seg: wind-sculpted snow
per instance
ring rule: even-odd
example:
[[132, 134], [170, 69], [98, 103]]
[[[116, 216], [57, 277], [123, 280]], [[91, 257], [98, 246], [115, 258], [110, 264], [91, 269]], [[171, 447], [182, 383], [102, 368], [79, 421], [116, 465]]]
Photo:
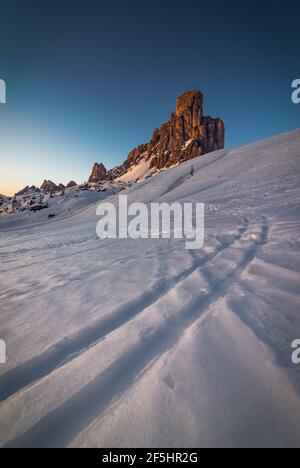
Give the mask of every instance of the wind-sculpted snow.
[[[237, 446], [300, 446], [300, 368], [291, 361], [291, 342], [300, 336], [299, 296], [300, 266], [299, 239], [300, 217], [300, 130], [240, 148], [215, 152], [170, 169], [127, 189], [129, 200], [149, 203], [155, 201], [204, 202], [206, 207], [206, 242], [203, 250], [185, 251], [183, 240], [99, 240], [96, 236], [95, 206], [90, 204], [64, 219], [0, 234], [1, 276], [0, 299], [0, 337], [7, 343], [8, 363], [0, 366], [0, 441], [2, 446], [148, 447]], [[117, 203], [117, 196], [109, 196], [109, 202]]]

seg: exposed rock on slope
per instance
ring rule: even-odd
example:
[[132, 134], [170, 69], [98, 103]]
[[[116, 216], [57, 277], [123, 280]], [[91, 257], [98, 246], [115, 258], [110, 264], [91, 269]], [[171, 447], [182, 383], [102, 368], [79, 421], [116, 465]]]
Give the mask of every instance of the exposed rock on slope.
[[4, 197], [6, 196], [0, 194], [0, 205], [2, 205], [7, 199], [7, 197]]
[[[151, 175], [156, 172], [156, 168], [160, 170], [224, 147], [224, 125], [222, 119], [203, 116], [203, 94], [199, 91], [188, 91], [177, 97], [176, 111], [172, 113], [169, 121], [163, 124], [160, 129], [155, 129], [150, 142], [139, 146], [130, 152], [123, 164], [108, 171], [102, 163], [95, 163], [89, 180], [89, 184], [95, 184], [116, 179], [131, 171], [135, 175], [135, 167], [142, 163], [146, 163], [145, 177]], [[72, 181], [66, 187], [62, 184], [57, 185], [49, 180], [45, 180], [40, 188], [28, 186], [16, 194], [17, 196], [30, 194], [36, 192], [54, 193], [59, 191], [63, 193], [65, 189], [76, 186], [76, 182]]]
[[91, 183], [95, 182], [94, 183], [102, 181], [106, 179], [107, 177], [107, 171], [105, 167], [102, 163], [95, 163], [93, 167], [91, 177], [90, 175], [89, 182]]
[[131, 152], [128, 157], [128, 161], [129, 165], [136, 164], [142, 156], [150, 161], [150, 167], [156, 167], [160, 169], [179, 163], [224, 147], [224, 125], [221, 119], [208, 117], [203, 116], [203, 94], [199, 91], [188, 91], [179, 96], [177, 100], [175, 113], [172, 114], [168, 122], [162, 125], [160, 129], [155, 129], [151, 141], [147, 144], [140, 145]]
[[16, 192], [16, 196], [18, 196], [30, 194], [41, 192], [39, 191], [41, 190], [33, 185], [34, 186], [30, 186], [32, 187], [27, 186], [23, 189], [17, 193]]
[[172, 113], [169, 121], [163, 124], [160, 129], [155, 129], [149, 143], [140, 145], [129, 153], [127, 160], [121, 165], [107, 172], [103, 164], [95, 163], [89, 181], [91, 183], [100, 182], [104, 180], [112, 180], [123, 175], [142, 161], [147, 161], [150, 170], [156, 168], [160, 170], [210, 152], [224, 148], [224, 138], [225, 130], [223, 122], [220, 118], [203, 117], [203, 94], [199, 91], [188, 91], [177, 97], [176, 107], [176, 111]]
[[77, 184], [76, 182], [72, 180], [72, 181], [69, 182], [66, 187], [67, 189], [72, 188], [78, 185]]
[[53, 182], [49, 180], [44, 180], [44, 181], [40, 188], [42, 190], [45, 192], [55, 192], [61, 189], [60, 188], [59, 186], [58, 186]]

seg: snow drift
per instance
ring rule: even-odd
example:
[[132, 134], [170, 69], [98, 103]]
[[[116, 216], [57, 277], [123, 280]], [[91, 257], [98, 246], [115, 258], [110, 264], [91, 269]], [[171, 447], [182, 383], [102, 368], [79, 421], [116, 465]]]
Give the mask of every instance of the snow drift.
[[[195, 159], [126, 188], [129, 200], [149, 203], [155, 201], [204, 202], [206, 207], [206, 243], [201, 251], [186, 251], [181, 240], [99, 240], [96, 235], [95, 198], [76, 211], [76, 203], [69, 215], [35, 227], [19, 218], [17, 231], [2, 219], [0, 228], [1, 286], [0, 338], [7, 342], [8, 363], [0, 366], [0, 441], [2, 446], [49, 447], [295, 447], [300, 446], [300, 368], [291, 362], [291, 342], [300, 336], [299, 294], [300, 274], [299, 232], [300, 224], [300, 129], [292, 132], [236, 149], [218, 151]], [[107, 200], [114, 202], [117, 196], [107, 194]]]

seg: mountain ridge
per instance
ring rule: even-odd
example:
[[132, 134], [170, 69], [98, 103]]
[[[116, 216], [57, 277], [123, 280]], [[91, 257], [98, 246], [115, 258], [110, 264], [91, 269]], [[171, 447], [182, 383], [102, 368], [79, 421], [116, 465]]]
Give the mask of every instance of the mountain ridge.
[[150, 142], [141, 144], [132, 150], [128, 155], [127, 159], [119, 166], [109, 171], [103, 170], [104, 167], [102, 163], [95, 163], [89, 181], [92, 182], [100, 182], [104, 180], [110, 180], [121, 176], [127, 173], [132, 167], [137, 165], [143, 160], [149, 163], [149, 169], [161, 170], [216, 150], [224, 148], [225, 134], [225, 127], [222, 119], [203, 116], [203, 94], [198, 90], [183, 92], [176, 100], [176, 110], [171, 115], [168, 121], [162, 124], [160, 128], [156, 128], [153, 132]]

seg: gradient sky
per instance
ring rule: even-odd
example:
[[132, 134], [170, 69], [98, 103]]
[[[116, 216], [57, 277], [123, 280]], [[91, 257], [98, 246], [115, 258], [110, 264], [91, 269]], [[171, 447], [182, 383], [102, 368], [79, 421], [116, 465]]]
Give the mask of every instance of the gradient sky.
[[29, 184], [41, 185], [44, 178], [65, 183], [72, 179], [82, 183], [88, 178], [93, 162], [100, 161], [110, 168], [123, 161], [132, 148], [150, 139], [153, 129], [168, 119], [175, 106], [176, 95], [188, 89], [201, 89], [205, 98], [205, 114], [223, 118], [226, 128], [226, 146], [237, 146], [285, 131], [300, 127], [300, 106], [291, 103], [291, 81], [300, 77], [300, 7], [297, 1], [253, 1], [249, 2], [225, 1], [128, 1], [0, 0], [0, 77], [7, 83], [7, 105], [0, 105], [0, 193], [11, 194]]

